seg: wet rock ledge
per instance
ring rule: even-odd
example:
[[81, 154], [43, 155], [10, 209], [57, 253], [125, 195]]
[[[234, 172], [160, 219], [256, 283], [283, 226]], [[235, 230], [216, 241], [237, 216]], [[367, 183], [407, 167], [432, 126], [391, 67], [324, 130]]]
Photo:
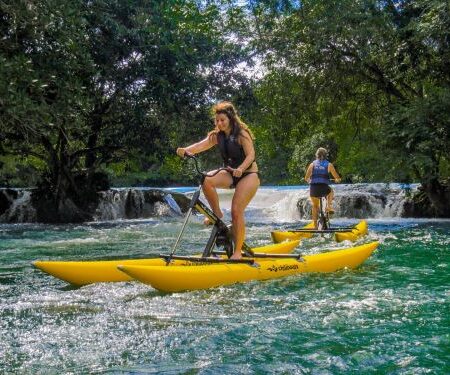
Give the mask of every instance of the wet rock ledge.
[[50, 205], [45, 200], [35, 195], [33, 189], [20, 189], [0, 188], [0, 223], [31, 223], [35, 222], [48, 223], [71, 223], [88, 221], [145, 218], [157, 216], [171, 216], [180, 215], [187, 210], [190, 199], [186, 195], [161, 189], [114, 189], [98, 192], [98, 199], [97, 204], [92, 204], [82, 210], [70, 199], [66, 199], [63, 203], [63, 209], [64, 215], [56, 220], [52, 211], [46, 208]]

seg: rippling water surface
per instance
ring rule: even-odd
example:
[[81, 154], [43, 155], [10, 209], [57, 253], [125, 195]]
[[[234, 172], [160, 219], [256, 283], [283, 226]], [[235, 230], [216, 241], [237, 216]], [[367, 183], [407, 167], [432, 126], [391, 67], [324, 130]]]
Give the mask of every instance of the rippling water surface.
[[[164, 295], [145, 285], [133, 282], [95, 285], [74, 288], [33, 268], [31, 261], [38, 259], [69, 260], [127, 258], [153, 256], [170, 249], [182, 224], [182, 218], [153, 219], [65, 226], [31, 225], [0, 225], [0, 373], [81, 374], [109, 373], [258, 374], [266, 373], [289, 374], [338, 374], [387, 373], [402, 374], [449, 373], [449, 326], [449, 275], [450, 221], [369, 220], [370, 235], [359, 242], [379, 239], [381, 243], [375, 254], [357, 270], [318, 275], [302, 275], [262, 282], [253, 282], [206, 290]], [[188, 254], [201, 250], [210, 232], [195, 219], [190, 224], [178, 252]], [[252, 220], [248, 229], [248, 242], [254, 246], [269, 243], [270, 229], [278, 224]], [[331, 239], [318, 237], [304, 243], [299, 251], [310, 253], [351, 245], [333, 243]]]

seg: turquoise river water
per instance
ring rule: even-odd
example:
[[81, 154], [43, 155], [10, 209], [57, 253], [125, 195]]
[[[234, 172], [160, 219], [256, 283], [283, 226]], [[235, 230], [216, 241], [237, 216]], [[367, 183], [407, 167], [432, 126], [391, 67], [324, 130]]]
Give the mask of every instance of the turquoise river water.
[[[358, 243], [379, 239], [379, 249], [358, 269], [326, 274], [299, 275], [269, 281], [248, 283], [191, 292], [164, 294], [137, 282], [98, 284], [75, 288], [34, 268], [31, 261], [38, 259], [75, 260], [151, 257], [170, 250], [182, 225], [182, 218], [159, 217], [153, 219], [68, 225], [0, 224], [0, 374], [337, 374], [450, 374], [450, 337], [449, 280], [450, 221], [403, 219], [369, 219], [370, 234]], [[191, 254], [202, 249], [210, 233], [195, 217], [189, 224], [177, 253]], [[252, 217], [248, 224], [247, 242], [254, 246], [270, 243], [270, 229], [286, 225]], [[351, 243], [337, 244], [327, 237], [317, 237], [303, 243], [298, 251], [308, 254], [347, 246]], [[353, 220], [347, 219], [340, 224], [349, 224]]]

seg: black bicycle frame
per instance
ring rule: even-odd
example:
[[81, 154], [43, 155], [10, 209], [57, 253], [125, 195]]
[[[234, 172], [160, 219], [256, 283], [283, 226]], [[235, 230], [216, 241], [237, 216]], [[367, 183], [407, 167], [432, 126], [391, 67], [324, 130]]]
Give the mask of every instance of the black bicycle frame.
[[[233, 254], [234, 248], [231, 238], [232, 236], [228, 227], [216, 214], [200, 200], [200, 194], [202, 186], [206, 177], [210, 177], [227, 168], [220, 168], [214, 173], [208, 174], [199, 170], [197, 160], [194, 156], [186, 155], [194, 160], [196, 169], [200, 176], [200, 183], [197, 190], [194, 193], [191, 199], [183, 226], [174, 245], [170, 254], [161, 257], [165, 258], [168, 265], [172, 259], [181, 259], [180, 256], [175, 256], [174, 253], [184, 232], [188, 220], [194, 209], [208, 218], [212, 224], [212, 231], [210, 236], [204, 249], [201, 257], [181, 257], [185, 260], [202, 261], [211, 256], [215, 245], [218, 245], [218, 239], [221, 239], [221, 241], [224, 246], [226, 254], [230, 257]], [[253, 256], [253, 252], [249, 246], [244, 242], [242, 249], [244, 256]], [[249, 263], [247, 259], [241, 262], [233, 260], [234, 263]], [[224, 261], [219, 259], [218, 258], [218, 262]]]
[[319, 201], [318, 224], [318, 228], [320, 223], [321, 227], [321, 231], [330, 229], [330, 224], [329, 219], [328, 212], [325, 212], [326, 206], [324, 208], [323, 199], [326, 199], [326, 197], [321, 197]]

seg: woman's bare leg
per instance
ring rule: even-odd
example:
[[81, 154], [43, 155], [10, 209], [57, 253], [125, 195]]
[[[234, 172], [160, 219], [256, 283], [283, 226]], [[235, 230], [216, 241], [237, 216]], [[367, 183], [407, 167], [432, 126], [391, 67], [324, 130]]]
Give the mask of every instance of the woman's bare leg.
[[[214, 213], [217, 217], [222, 218], [223, 214], [220, 208], [218, 196], [216, 188], [229, 188], [233, 181], [231, 176], [229, 172], [225, 171], [220, 171], [217, 175], [210, 177], [206, 177], [203, 183], [202, 188], [204, 194], [210, 206]], [[209, 220], [206, 217], [205, 224], [209, 224]]]
[[312, 219], [314, 223], [314, 228], [317, 229], [318, 225], [318, 215], [320, 204], [320, 198], [312, 197], [310, 197], [312, 204]]
[[327, 211], [330, 212], [334, 212], [333, 206], [334, 192], [332, 188], [331, 190], [327, 197]]
[[235, 248], [231, 259], [239, 259], [242, 257], [241, 252], [242, 247], [245, 237], [245, 220], [244, 213], [245, 209], [255, 194], [260, 184], [259, 176], [255, 173], [251, 173], [241, 179], [237, 186], [233, 196], [231, 210], [233, 234]]

